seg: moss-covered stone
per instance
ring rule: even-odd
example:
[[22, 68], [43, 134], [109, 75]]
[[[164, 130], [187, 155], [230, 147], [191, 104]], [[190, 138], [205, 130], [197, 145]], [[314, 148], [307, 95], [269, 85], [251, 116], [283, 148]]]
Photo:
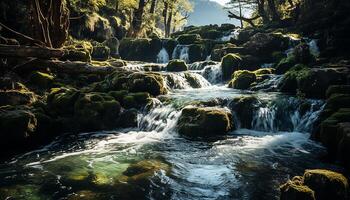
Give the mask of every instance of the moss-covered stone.
[[281, 192], [280, 196], [280, 200], [316, 200], [314, 191], [309, 188], [309, 187], [296, 183], [293, 181], [289, 181], [281, 186], [280, 187], [280, 192]]
[[91, 55], [93, 59], [98, 60], [107, 60], [109, 58], [110, 54], [110, 48], [101, 44], [97, 44], [93, 46], [93, 50]]
[[310, 72], [311, 72], [310, 69], [303, 65], [296, 65], [296, 66], [292, 68], [285, 74], [284, 74], [283, 78], [280, 83], [278, 87], [283, 92], [296, 93], [298, 88], [298, 82], [303, 79], [309, 76]]
[[333, 199], [344, 200], [348, 199], [348, 193], [349, 187], [347, 179], [341, 174], [332, 171], [320, 169], [314, 169], [312, 170], [306, 170], [303, 177], [304, 181], [303, 183], [314, 191], [315, 191], [315, 196], [317, 200], [326, 200]]
[[0, 91], [0, 106], [9, 105], [28, 105], [34, 103], [36, 100], [35, 94], [27, 90], [7, 90], [5, 91]]
[[137, 93], [130, 93], [123, 97], [122, 104], [123, 107], [128, 108], [140, 108], [148, 104], [151, 100], [149, 93], [145, 92], [139, 92]]
[[259, 102], [257, 98], [254, 96], [240, 96], [242, 97], [238, 97], [234, 98], [230, 105], [231, 108], [235, 113], [240, 121], [241, 127], [242, 128], [251, 128], [251, 122], [252, 122], [255, 109]]
[[169, 62], [166, 67], [167, 71], [172, 72], [176, 72], [187, 71], [188, 69], [188, 67], [186, 63], [182, 60], [173, 60], [169, 61]]
[[276, 73], [279, 74], [283, 74], [285, 73], [295, 65], [296, 63], [295, 57], [292, 55], [290, 56], [289, 56], [280, 60], [276, 66]]
[[235, 70], [234, 69], [240, 62], [242, 59], [240, 55], [236, 54], [228, 54], [222, 58], [221, 64], [223, 76], [224, 81], [225, 80], [229, 79]]
[[31, 74], [29, 77], [29, 82], [34, 85], [38, 87], [44, 88], [48, 88], [52, 86], [54, 82], [55, 77], [49, 74], [38, 71], [36, 71], [32, 73]]
[[157, 58], [157, 54], [158, 54], [162, 47], [162, 42], [158, 39], [145, 39], [147, 38], [137, 39], [125, 38], [120, 41], [119, 53], [122, 59], [129, 60], [138, 61], [155, 62]]
[[251, 85], [251, 84], [255, 82], [257, 78], [254, 72], [249, 71], [245, 70], [234, 71], [233, 79], [229, 82], [229, 87], [231, 87], [237, 89], [248, 89]]
[[182, 110], [182, 113], [178, 121], [177, 126], [179, 133], [191, 137], [202, 137], [222, 135], [233, 129], [232, 116], [230, 112], [224, 109], [216, 108], [212, 107], [212, 108], [208, 107], [204, 108], [192, 107], [187, 107]]
[[119, 44], [120, 44], [118, 39], [114, 37], [112, 37], [103, 42], [103, 45], [107, 46], [110, 50], [110, 54], [113, 58], [114, 57], [118, 58], [119, 56]]
[[273, 74], [275, 73], [275, 69], [273, 68], [263, 68], [259, 69], [252, 72], [257, 76], [262, 75], [268, 75]]
[[112, 96], [107, 95], [103, 93], [89, 93], [85, 94], [81, 94], [77, 100], [74, 105], [74, 117], [77, 121], [81, 130], [98, 130], [109, 129], [117, 126], [117, 120], [119, 116], [121, 109], [119, 102], [115, 100]]
[[80, 91], [76, 90], [77, 89], [59, 88], [53, 88], [47, 98], [47, 101], [49, 112], [53, 114], [62, 115], [72, 115], [74, 112], [74, 105], [80, 94]]
[[184, 35], [180, 35], [177, 39], [178, 43], [182, 45], [186, 45], [193, 44], [201, 40], [201, 38], [199, 34], [182, 34]]
[[196, 62], [199, 61], [205, 60], [206, 56], [206, 50], [205, 45], [201, 44], [192, 44], [187, 48], [189, 48], [188, 53], [189, 58], [188, 58], [190, 63]]

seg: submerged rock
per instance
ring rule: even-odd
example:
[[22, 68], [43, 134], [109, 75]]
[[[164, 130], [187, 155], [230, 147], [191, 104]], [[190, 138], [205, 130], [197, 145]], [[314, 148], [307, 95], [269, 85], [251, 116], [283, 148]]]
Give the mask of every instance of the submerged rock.
[[166, 67], [166, 70], [170, 72], [176, 72], [187, 71], [188, 69], [188, 67], [186, 63], [182, 60], [173, 60], [169, 61], [169, 62]]
[[233, 129], [232, 114], [228, 110], [220, 108], [210, 107], [203, 108], [195, 107], [187, 107], [182, 110], [182, 113], [178, 121], [177, 126], [179, 133], [191, 137], [201, 137], [222, 135], [228, 132]]

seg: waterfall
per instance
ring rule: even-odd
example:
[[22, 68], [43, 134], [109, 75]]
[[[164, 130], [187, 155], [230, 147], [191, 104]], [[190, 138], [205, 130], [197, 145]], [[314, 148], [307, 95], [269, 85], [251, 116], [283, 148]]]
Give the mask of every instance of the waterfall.
[[202, 71], [202, 76], [206, 78], [209, 82], [213, 84], [214, 83], [218, 83], [222, 82], [222, 74], [221, 63], [218, 63], [214, 65], [209, 65], [205, 67]]
[[308, 132], [312, 132], [312, 126], [318, 117], [320, 112], [323, 110], [324, 104], [322, 101], [316, 100], [300, 100], [296, 98], [288, 97], [290, 98], [279, 98], [273, 101], [261, 106], [256, 110], [254, 112], [252, 123], [252, 127], [254, 130], [274, 132], [279, 131]]
[[320, 53], [320, 51], [317, 44], [317, 40], [313, 39], [309, 42], [308, 43], [309, 49], [311, 54], [315, 57], [319, 57]]
[[211, 85], [203, 76], [197, 73], [191, 72], [187, 72], [183, 73], [168, 73], [164, 74], [166, 80], [166, 84], [168, 89], [183, 89], [196, 88], [200, 88], [207, 87]]
[[163, 47], [160, 51], [157, 56], [157, 63], [168, 63], [169, 61], [169, 55], [166, 49]]
[[232, 39], [237, 39], [240, 31], [242, 29], [235, 29], [235, 30], [231, 32], [227, 35], [223, 36], [220, 40], [220, 41], [227, 42], [228, 42]]
[[187, 45], [177, 45], [174, 50], [172, 54], [172, 59], [179, 59], [183, 60], [187, 63], [189, 63], [189, 46]]
[[253, 91], [264, 91], [268, 92], [273, 91], [277, 91], [277, 88], [279, 84], [283, 77], [283, 75], [276, 75], [273, 74], [269, 75], [265, 75], [269, 77], [268, 78], [258, 83], [250, 89]]

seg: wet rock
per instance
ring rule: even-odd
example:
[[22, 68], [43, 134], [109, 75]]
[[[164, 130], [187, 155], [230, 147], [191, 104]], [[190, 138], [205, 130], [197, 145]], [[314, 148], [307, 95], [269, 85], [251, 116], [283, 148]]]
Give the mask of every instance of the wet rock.
[[343, 165], [348, 169], [350, 169], [350, 160], [348, 155], [350, 154], [350, 122], [346, 122], [344, 123], [339, 123], [337, 129], [337, 135], [339, 136], [340, 140], [339, 140], [337, 156], [338, 160], [340, 160]]
[[237, 70], [239, 71], [235, 71], [233, 75], [233, 79], [229, 82], [229, 87], [237, 89], [248, 89], [251, 85], [251, 84], [255, 82], [257, 78], [254, 72], [249, 71], [245, 70]]
[[138, 111], [135, 109], [128, 109], [130, 110], [126, 110], [122, 113], [121, 114], [118, 122], [119, 126], [123, 128], [136, 127], [138, 126]]
[[202, 86], [201, 82], [200, 81], [194, 74], [190, 73], [185, 73], [184, 75], [187, 81], [192, 88], [201, 88]]
[[149, 94], [150, 93], [144, 92], [139, 92], [137, 93], [130, 93], [124, 96], [122, 101], [122, 105], [123, 107], [128, 109], [131, 108], [140, 108], [146, 105], [151, 102], [151, 98]]
[[251, 128], [251, 124], [255, 110], [258, 105], [259, 102], [257, 98], [253, 96], [244, 96], [240, 97], [234, 98], [230, 104], [230, 108], [234, 111], [235, 115], [237, 116], [240, 121], [241, 128]]
[[289, 70], [295, 65], [296, 65], [296, 61], [294, 56], [289, 56], [286, 58], [284, 58], [279, 61], [276, 67], [276, 73], [279, 74], [283, 74], [285, 73]]
[[202, 44], [191, 44], [193, 45], [189, 45], [188, 55], [189, 57], [189, 62], [191, 63], [199, 61], [205, 60], [206, 56], [206, 50], [204, 45]]
[[238, 70], [248, 70], [253, 71], [258, 69], [260, 65], [259, 64], [259, 59], [255, 57], [249, 55], [243, 56], [236, 54], [228, 54], [222, 58], [221, 64], [223, 76], [224, 81], [225, 80], [229, 80], [234, 72]]
[[185, 45], [194, 44], [194, 43], [199, 41], [201, 40], [201, 36], [198, 34], [182, 34], [184, 35], [180, 35], [177, 39], [178, 43], [181, 45]]
[[303, 184], [306, 185], [314, 191], [315, 191], [315, 195], [316, 199], [321, 200], [326, 200], [333, 199], [344, 200], [348, 199], [348, 193], [349, 187], [347, 179], [341, 174], [332, 171], [319, 169], [316, 169], [312, 170], [306, 170], [303, 177]]
[[197, 107], [187, 107], [182, 110], [182, 113], [178, 121], [177, 126], [179, 133], [191, 137], [201, 137], [222, 135], [228, 132], [233, 129], [232, 115], [229, 111], [224, 109], [212, 107], [201, 108]]
[[27, 105], [32, 103], [36, 101], [36, 97], [35, 97], [34, 93], [31, 92], [26, 90], [8, 90], [4, 91], [0, 91], [0, 106], [9, 105]]
[[65, 50], [65, 54], [64, 55], [60, 60], [79, 61], [86, 62], [90, 62], [91, 60], [91, 55], [93, 48], [91, 42], [82, 40], [70, 40], [66, 42], [64, 47], [62, 48]]
[[53, 85], [54, 81], [55, 78], [52, 75], [38, 71], [36, 71], [32, 73], [31, 74], [29, 77], [29, 82], [34, 85], [41, 88], [49, 88]]
[[314, 59], [310, 52], [309, 45], [305, 43], [302, 43], [298, 45], [294, 48], [293, 54], [297, 63], [307, 64], [313, 61]]
[[186, 63], [182, 60], [173, 60], [169, 61], [169, 62], [166, 67], [167, 71], [172, 72], [176, 72], [187, 71], [188, 69], [188, 67]]

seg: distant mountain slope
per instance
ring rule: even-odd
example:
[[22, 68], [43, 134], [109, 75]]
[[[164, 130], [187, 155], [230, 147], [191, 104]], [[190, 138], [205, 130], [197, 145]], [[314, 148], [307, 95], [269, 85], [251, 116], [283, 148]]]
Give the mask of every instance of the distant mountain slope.
[[194, 26], [213, 24], [232, 23], [238, 25], [238, 21], [236, 20], [230, 20], [227, 16], [227, 11], [223, 9], [225, 8], [223, 6], [216, 2], [208, 0], [192, 0], [194, 7], [193, 11], [190, 15], [187, 26], [188, 25], [196, 25]]

